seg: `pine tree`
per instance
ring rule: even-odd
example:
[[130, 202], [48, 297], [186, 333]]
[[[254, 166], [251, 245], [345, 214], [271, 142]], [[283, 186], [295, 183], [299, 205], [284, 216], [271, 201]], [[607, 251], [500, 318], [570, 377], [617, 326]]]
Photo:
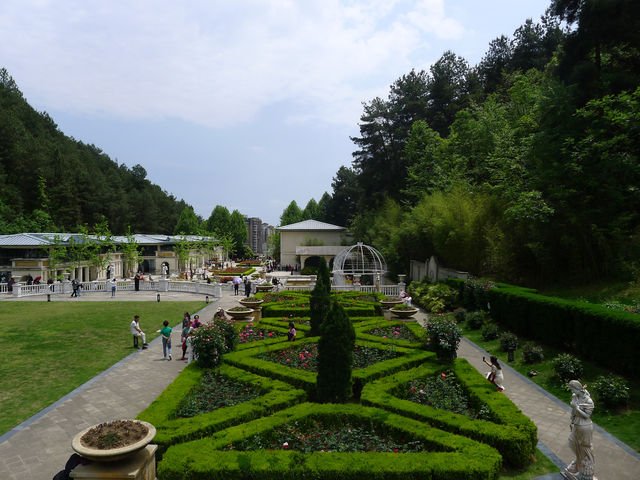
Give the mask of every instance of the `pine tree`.
[[321, 326], [330, 308], [330, 295], [331, 287], [328, 268], [325, 260], [321, 257], [319, 264], [317, 277], [315, 286], [311, 294], [310, 303], [310, 322], [311, 330], [310, 335], [317, 336], [321, 334]]
[[343, 309], [337, 302], [333, 301], [327, 317], [323, 323], [321, 329], [322, 334], [318, 346], [318, 361], [317, 392], [319, 401], [337, 403], [345, 402], [351, 396], [351, 374], [353, 359], [353, 353], [355, 345], [355, 333], [352, 323]]

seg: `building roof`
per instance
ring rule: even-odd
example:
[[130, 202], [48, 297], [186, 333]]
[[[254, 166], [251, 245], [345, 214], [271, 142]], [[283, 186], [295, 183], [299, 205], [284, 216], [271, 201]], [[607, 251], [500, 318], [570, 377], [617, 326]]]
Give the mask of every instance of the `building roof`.
[[344, 227], [338, 226], [322, 222], [315, 220], [305, 220], [305, 221], [283, 226], [276, 228], [280, 231], [344, 231], [347, 229]]
[[[19, 233], [17, 234], [0, 235], [0, 247], [39, 247], [54, 246], [58, 238], [61, 245], [66, 245], [72, 237], [77, 240], [82, 238], [82, 234], [72, 233]], [[200, 241], [214, 238], [191, 235], [182, 235], [172, 236], [156, 234], [134, 234], [135, 242], [141, 245], [173, 244], [177, 241], [184, 238], [189, 241]], [[128, 242], [127, 236], [112, 236], [113, 242], [119, 244]], [[88, 235], [89, 239], [95, 240], [97, 237], [93, 235]]]

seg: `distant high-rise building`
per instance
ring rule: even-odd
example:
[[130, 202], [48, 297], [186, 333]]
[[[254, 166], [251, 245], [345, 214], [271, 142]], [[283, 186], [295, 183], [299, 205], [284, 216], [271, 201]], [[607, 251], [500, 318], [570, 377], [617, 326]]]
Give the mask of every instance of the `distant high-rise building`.
[[268, 236], [274, 231], [274, 227], [262, 222], [261, 218], [253, 217], [248, 217], [247, 215], [243, 215], [247, 229], [247, 240], [246, 244], [257, 254], [265, 254], [267, 250], [267, 244]]

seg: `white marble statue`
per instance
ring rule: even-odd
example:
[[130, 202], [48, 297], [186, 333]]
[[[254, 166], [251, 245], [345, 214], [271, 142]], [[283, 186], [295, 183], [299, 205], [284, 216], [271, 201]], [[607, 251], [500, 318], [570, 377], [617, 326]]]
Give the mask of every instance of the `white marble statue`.
[[575, 458], [562, 473], [564, 477], [573, 480], [598, 480], [594, 475], [595, 465], [592, 442], [593, 426], [591, 418], [594, 408], [594, 403], [585, 387], [577, 380], [571, 380], [568, 384], [572, 394], [571, 405], [572, 409], [571, 418], [571, 433], [569, 437], [569, 445], [575, 457]]

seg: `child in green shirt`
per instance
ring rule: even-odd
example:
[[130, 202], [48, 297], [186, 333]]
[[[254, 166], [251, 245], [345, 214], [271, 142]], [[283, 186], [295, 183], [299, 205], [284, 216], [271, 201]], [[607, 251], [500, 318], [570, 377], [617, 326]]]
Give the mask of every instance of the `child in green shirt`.
[[163, 353], [165, 360], [167, 357], [167, 348], [169, 356], [168, 360], [172, 360], [172, 355], [171, 338], [172, 328], [169, 327], [169, 322], [165, 320], [163, 323], [164, 327], [160, 330], [162, 338], [163, 349]]

